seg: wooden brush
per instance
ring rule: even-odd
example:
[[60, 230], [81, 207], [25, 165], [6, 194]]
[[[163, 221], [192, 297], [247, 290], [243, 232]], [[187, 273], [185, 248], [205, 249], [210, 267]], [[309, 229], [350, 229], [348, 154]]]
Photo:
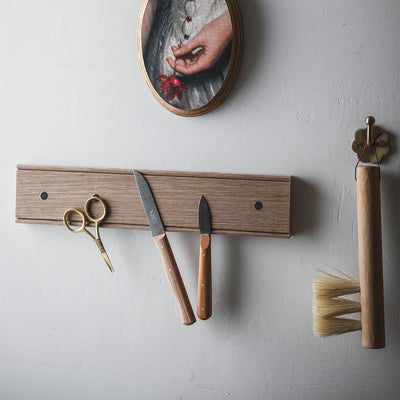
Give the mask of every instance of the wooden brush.
[[[313, 290], [314, 294], [313, 298], [314, 334], [319, 337], [334, 335], [361, 329], [362, 345], [367, 348], [385, 348], [382, 258], [380, 197], [380, 172], [379, 167], [367, 166], [360, 166], [356, 168], [357, 186], [358, 239], [359, 259], [359, 273], [360, 283], [346, 276], [342, 278], [328, 273], [321, 272], [314, 278]], [[338, 316], [356, 312], [361, 312], [361, 321]], [[360, 303], [341, 297], [360, 292]]]
[[341, 318], [338, 316], [360, 312], [362, 307], [359, 302], [340, 297], [347, 295], [358, 293], [360, 292], [360, 286], [358, 282], [348, 277], [342, 278], [326, 272], [321, 271], [315, 276], [313, 284], [313, 316], [314, 332], [317, 337], [323, 337], [345, 333], [361, 329], [361, 321], [347, 318]]

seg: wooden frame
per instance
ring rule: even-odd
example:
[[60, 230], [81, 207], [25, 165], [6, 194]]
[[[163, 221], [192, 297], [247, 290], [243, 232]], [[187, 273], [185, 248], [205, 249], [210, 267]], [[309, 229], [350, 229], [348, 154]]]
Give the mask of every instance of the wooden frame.
[[241, 16], [236, 0], [225, 0], [229, 13], [232, 25], [232, 44], [228, 68], [222, 84], [216, 94], [207, 102], [199, 107], [186, 109], [179, 108], [169, 103], [155, 88], [150, 78], [146, 68], [143, 54], [144, 48], [142, 37], [142, 30], [144, 25], [147, 26], [144, 20], [146, 10], [150, 2], [155, 0], [144, 0], [140, 12], [137, 30], [137, 47], [139, 62], [143, 76], [151, 92], [158, 102], [170, 111], [175, 114], [188, 117], [203, 115], [213, 110], [223, 102], [231, 90], [237, 77], [239, 71], [242, 54], [243, 42], [243, 32]]
[[[211, 212], [212, 233], [248, 236], [279, 237], [289, 238], [290, 231], [291, 176], [246, 175], [186, 172], [156, 171], [142, 171], [152, 190], [167, 231], [199, 232], [198, 221], [198, 205], [201, 194], [205, 196], [209, 204]], [[40, 224], [63, 224], [63, 213], [69, 208], [82, 208], [89, 197], [96, 193], [108, 204], [109, 212], [102, 226], [107, 227], [135, 229], [148, 229], [148, 224], [136, 185], [132, 170], [19, 165], [17, 171], [16, 206], [16, 222]], [[46, 192], [45, 201], [39, 196]]]

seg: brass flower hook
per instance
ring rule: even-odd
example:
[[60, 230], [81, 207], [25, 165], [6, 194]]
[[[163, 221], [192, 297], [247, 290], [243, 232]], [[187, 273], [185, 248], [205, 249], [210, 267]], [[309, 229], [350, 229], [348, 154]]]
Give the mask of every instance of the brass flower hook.
[[369, 115], [365, 120], [367, 127], [366, 129], [358, 129], [355, 133], [355, 139], [352, 144], [352, 148], [361, 162], [379, 164], [384, 156], [390, 152], [389, 139], [389, 134], [375, 125], [375, 118]]

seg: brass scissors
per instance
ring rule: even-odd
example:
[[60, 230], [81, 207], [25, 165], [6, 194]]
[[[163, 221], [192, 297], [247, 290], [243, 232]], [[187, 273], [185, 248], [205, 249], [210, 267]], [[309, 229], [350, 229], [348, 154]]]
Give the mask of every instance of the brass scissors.
[[[106, 216], [107, 210], [106, 206], [103, 200], [97, 195], [93, 195], [86, 201], [85, 208], [85, 213], [79, 210], [71, 208], [65, 211], [63, 218], [64, 223], [67, 228], [72, 232], [77, 233], [81, 232], [85, 232], [92, 238], [99, 249], [101, 253], [111, 272], [114, 272], [111, 262], [105, 250], [99, 234], [99, 226]], [[99, 201], [103, 208], [103, 214], [98, 218], [94, 218], [91, 214], [89, 208], [90, 204], [94, 201]], [[78, 214], [82, 222], [81, 226], [76, 229], [72, 228], [68, 220], [68, 216], [71, 214]], [[95, 232], [96, 236], [86, 229], [87, 219], [95, 224]]]

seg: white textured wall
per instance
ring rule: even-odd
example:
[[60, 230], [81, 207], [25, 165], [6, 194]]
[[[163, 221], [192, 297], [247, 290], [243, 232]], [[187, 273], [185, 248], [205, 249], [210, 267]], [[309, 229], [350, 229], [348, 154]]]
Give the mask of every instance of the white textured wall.
[[[240, 0], [245, 30], [245, 50], [241, 72], [232, 94], [220, 108], [208, 115], [188, 120], [169, 113], [154, 100], [142, 78], [136, 56], [135, 32], [140, 0], [95, 1], [91, 0], [0, 0], [0, 126], [1, 138], [0, 179], [1, 255], [0, 284], [0, 398], [5, 400], [86, 399], [188, 399], [305, 399], [400, 399], [399, 142], [400, 118], [400, 2], [395, 0], [370, 1], [290, 0]], [[214, 316], [189, 327], [181, 326], [177, 307], [165, 278], [160, 258], [148, 231], [103, 230], [104, 242], [117, 273], [110, 275], [89, 238], [71, 234], [63, 227], [14, 224], [16, 164], [20, 163], [294, 175], [293, 224], [294, 235], [290, 240], [217, 236], [213, 239]], [[358, 332], [324, 340], [313, 338], [311, 306], [313, 273], [323, 264], [335, 266], [357, 278], [357, 244], [354, 170], [355, 156], [350, 147], [353, 135], [370, 113], [390, 133], [393, 152], [382, 168], [383, 240], [387, 346], [384, 350], [363, 350]], [[169, 237], [193, 304], [196, 300], [198, 235], [171, 233]]]

